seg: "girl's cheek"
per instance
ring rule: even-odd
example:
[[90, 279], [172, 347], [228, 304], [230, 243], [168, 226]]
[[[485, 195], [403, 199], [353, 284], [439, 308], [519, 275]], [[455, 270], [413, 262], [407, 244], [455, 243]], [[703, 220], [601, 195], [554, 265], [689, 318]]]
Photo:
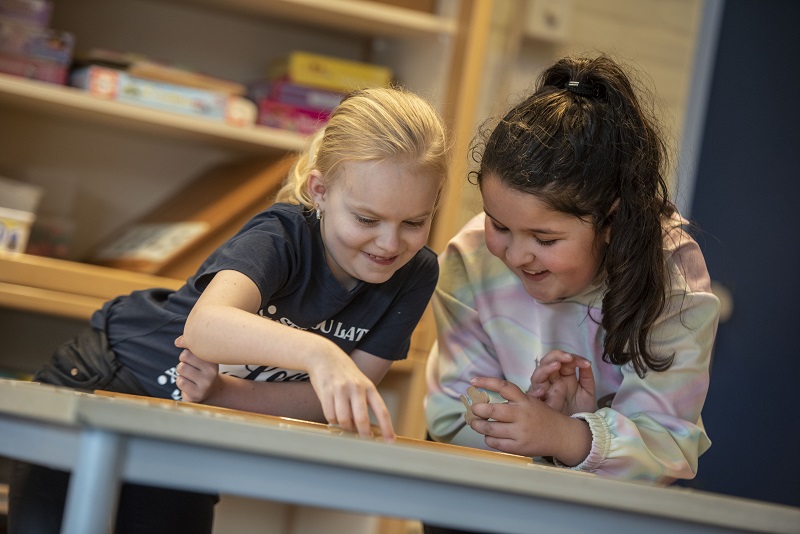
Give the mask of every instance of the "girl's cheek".
[[422, 249], [427, 243], [429, 233], [427, 230], [423, 232], [415, 232], [414, 235], [409, 238], [404, 239], [405, 243], [409, 243], [409, 249], [415, 252], [415, 253]]
[[491, 254], [501, 259], [505, 258], [504, 257], [504, 247], [501, 240], [496, 235], [488, 231], [485, 235], [485, 241], [487, 248]]

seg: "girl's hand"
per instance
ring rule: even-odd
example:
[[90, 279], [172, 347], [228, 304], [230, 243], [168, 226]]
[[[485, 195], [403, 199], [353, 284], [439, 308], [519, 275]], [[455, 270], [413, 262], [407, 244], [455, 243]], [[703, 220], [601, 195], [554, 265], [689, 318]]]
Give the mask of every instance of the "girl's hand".
[[527, 393], [531, 397], [540, 399], [551, 408], [566, 415], [570, 415], [581, 412], [594, 412], [597, 408], [595, 396], [595, 385], [591, 362], [585, 358], [558, 350], [551, 350], [539, 362], [531, 378], [531, 385]]
[[478, 403], [472, 405], [473, 413], [479, 417], [471, 420], [469, 424], [472, 429], [485, 436], [485, 444], [502, 452], [531, 457], [538, 456], [554, 456], [567, 465], [576, 466], [587, 457], [590, 451], [592, 438], [590, 429], [584, 421], [569, 417], [547, 406], [544, 402], [525, 393], [515, 384], [499, 378], [478, 377], [471, 380], [471, 384], [476, 387], [494, 391], [508, 402], [502, 403]]
[[373, 381], [364, 374], [350, 357], [336, 348], [333, 354], [324, 355], [314, 361], [314, 365], [309, 371], [310, 381], [321, 404], [325, 418], [330, 424], [340, 426], [347, 431], [357, 431], [362, 437], [372, 437], [369, 409], [374, 413], [383, 438], [388, 441], [393, 441], [395, 436], [389, 412]]
[[219, 365], [205, 361], [196, 356], [190, 350], [186, 349], [181, 352], [179, 359], [179, 363], [176, 368], [178, 375], [176, 382], [177, 387], [181, 390], [183, 400], [189, 402], [201, 403], [210, 397], [216, 387], [218, 379]]

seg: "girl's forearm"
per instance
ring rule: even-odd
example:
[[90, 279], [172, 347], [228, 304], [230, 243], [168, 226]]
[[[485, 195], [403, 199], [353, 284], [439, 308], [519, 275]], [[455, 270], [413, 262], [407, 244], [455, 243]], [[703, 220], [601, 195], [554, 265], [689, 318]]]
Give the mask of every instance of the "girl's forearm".
[[185, 326], [182, 343], [195, 354], [206, 361], [223, 364], [239, 364], [268, 365], [294, 369], [308, 372], [312, 363], [325, 355], [331, 356], [340, 352], [334, 343], [321, 336], [273, 322], [256, 314], [226, 306], [204, 306], [195, 308], [190, 314]]
[[324, 422], [325, 420], [319, 401], [309, 381], [293, 382], [258, 382], [225, 375], [218, 375], [218, 385], [204, 402], [205, 404], [252, 412], [311, 421]]

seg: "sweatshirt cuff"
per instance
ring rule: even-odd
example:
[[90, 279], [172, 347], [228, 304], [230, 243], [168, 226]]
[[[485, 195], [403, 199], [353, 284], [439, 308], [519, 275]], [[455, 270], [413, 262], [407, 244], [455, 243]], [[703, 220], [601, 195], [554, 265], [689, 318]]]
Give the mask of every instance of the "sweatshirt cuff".
[[592, 442], [589, 454], [585, 460], [576, 466], [568, 466], [553, 458], [555, 465], [579, 471], [594, 472], [607, 459], [611, 444], [611, 435], [606, 420], [601, 416], [596, 413], [586, 413], [575, 413], [571, 417], [584, 420], [588, 423], [592, 436]]

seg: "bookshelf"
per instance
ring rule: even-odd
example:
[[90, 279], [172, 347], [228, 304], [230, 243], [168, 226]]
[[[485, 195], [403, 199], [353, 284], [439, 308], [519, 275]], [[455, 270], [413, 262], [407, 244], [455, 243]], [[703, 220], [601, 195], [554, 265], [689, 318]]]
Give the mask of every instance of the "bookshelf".
[[283, 152], [301, 150], [306, 137], [290, 131], [263, 127], [242, 128], [189, 116], [163, 112], [148, 108], [88, 96], [80, 89], [25, 79], [0, 73], [0, 106], [19, 109], [45, 115], [55, 120], [78, 121], [90, 123], [99, 127], [108, 126], [122, 128], [164, 138], [179, 138], [214, 145], [243, 153], [262, 154], [269, 152]]
[[[78, 90], [0, 74], [0, 137], [0, 173], [42, 184], [60, 200], [69, 199], [75, 229], [69, 258], [63, 259], [0, 253], [0, 306], [6, 314], [24, 310], [27, 322], [38, 316], [84, 320], [108, 298], [147, 286], [177, 287], [183, 281], [83, 263], [88, 250], [154, 206], [211, 165], [256, 157], [272, 157], [301, 149], [305, 138], [293, 132], [256, 126], [243, 128], [94, 98]], [[52, 27], [75, 33], [78, 52], [94, 47], [128, 50], [198, 66], [207, 73], [242, 82], [258, 78], [268, 59], [298, 48], [391, 66], [400, 82], [436, 103], [453, 133], [455, 158], [450, 183], [429, 243], [439, 251], [458, 226], [452, 211], [457, 208], [466, 161], [461, 161], [472, 133], [481, 67], [492, 2], [483, 0], [439, 1], [436, 14], [365, 0], [119, 0], [56, 0]], [[400, 434], [419, 438], [425, 433], [420, 401], [424, 392], [424, 360], [434, 336], [429, 312], [415, 334], [410, 359], [394, 366], [384, 384], [396, 393], [396, 425]], [[13, 325], [0, 327], [1, 336], [14, 336]]]
[[[69, 218], [74, 228], [68, 257], [61, 259], [0, 252], [0, 334], [5, 346], [0, 365], [37, 367], [70, 330], [84, 325], [94, 310], [111, 297], [145, 287], [178, 287], [183, 280], [88, 264], [84, 260], [94, 247], [171, 196], [197, 176], [213, 166], [263, 157], [267, 160], [302, 149], [306, 138], [293, 132], [257, 126], [244, 128], [93, 98], [79, 90], [0, 74], [0, 175], [18, 177], [43, 186], [46, 191], [41, 209]], [[206, 73], [242, 83], [261, 77], [268, 61], [296, 49], [388, 65], [401, 83], [431, 100], [445, 117], [453, 137], [455, 158], [450, 181], [429, 242], [439, 251], [458, 225], [456, 214], [466, 161], [466, 147], [471, 137], [492, 5], [492, 0], [439, 0], [433, 13], [367, 0], [90, 0], [55, 0], [51, 27], [72, 32], [76, 38], [76, 52], [102, 48], [131, 51], [196, 67]], [[423, 437], [424, 363], [434, 335], [430, 310], [413, 336], [409, 359], [395, 363], [380, 385], [399, 435]], [[380, 532], [403, 532], [402, 522], [383, 519]]]

